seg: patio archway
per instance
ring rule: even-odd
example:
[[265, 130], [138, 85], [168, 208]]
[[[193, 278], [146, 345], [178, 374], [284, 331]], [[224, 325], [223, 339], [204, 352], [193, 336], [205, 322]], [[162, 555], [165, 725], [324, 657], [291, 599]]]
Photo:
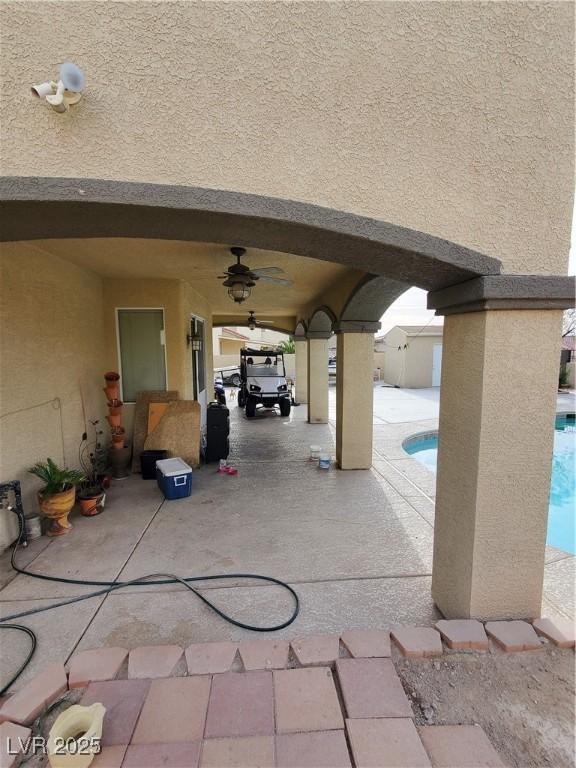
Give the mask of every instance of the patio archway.
[[[324, 309], [314, 314], [306, 330], [308, 348], [325, 344], [333, 329], [339, 334], [338, 367], [350, 388], [338, 406], [338, 422], [347, 424], [336, 449], [351, 468], [365, 467], [371, 436], [371, 336], [384, 307], [411, 284], [429, 291], [429, 305], [446, 315], [436, 512], [433, 595], [445, 616], [510, 617], [536, 616], [540, 611], [556, 383], [557, 341], [561, 308], [573, 304], [574, 282], [564, 277], [501, 275], [499, 261], [443, 239], [382, 221], [306, 203], [220, 190], [91, 179], [29, 178], [8, 177], [0, 180], [0, 211], [3, 218], [2, 241], [60, 238], [124, 237], [224, 243], [277, 251], [345, 265], [367, 274], [337, 319]], [[310, 413], [323, 423], [328, 417], [315, 410], [314, 393], [310, 391]], [[308, 354], [308, 382], [312, 368], [324, 356]], [[539, 366], [533, 366], [533, 349], [539, 350]], [[328, 374], [326, 365], [314, 380]]]
[[183, 240], [232, 244], [278, 251], [342, 264], [432, 290], [469, 280], [481, 275], [499, 275], [501, 265], [498, 260], [434, 236], [382, 221], [306, 203], [224, 190], [95, 179], [4, 177], [0, 180], [0, 208], [4, 222], [0, 237], [6, 241], [63, 238], [123, 237]]

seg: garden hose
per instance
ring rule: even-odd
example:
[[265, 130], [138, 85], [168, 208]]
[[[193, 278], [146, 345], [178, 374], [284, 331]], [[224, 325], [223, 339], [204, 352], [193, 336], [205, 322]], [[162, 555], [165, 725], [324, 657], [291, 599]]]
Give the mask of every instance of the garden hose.
[[[15, 559], [17, 549], [24, 535], [25, 529], [24, 515], [22, 509], [17, 509], [19, 534], [11, 552], [11, 566], [18, 573], [46, 581], [84, 586], [95, 586], [101, 589], [45, 606], [32, 609], [0, 618], [0, 629], [11, 629], [26, 633], [31, 638], [31, 645], [27, 658], [12, 678], [0, 691], [0, 697], [13, 685], [27, 667], [33, 656], [37, 646], [36, 634], [28, 627], [13, 622], [19, 619], [106, 594], [125, 587], [172, 584], [179, 583], [183, 585], [225, 621], [239, 628], [257, 632], [272, 632], [280, 630], [292, 624], [299, 614], [299, 599], [297, 593], [289, 584], [273, 577], [254, 574], [220, 574], [204, 576], [197, 576], [182, 578], [176, 575], [167, 573], [157, 573], [145, 575], [129, 581], [93, 581], [52, 576], [28, 571], [19, 567]], [[231, 580], [244, 579], [256, 580], [281, 587], [289, 592], [293, 600], [294, 606], [290, 617], [283, 622], [270, 626], [257, 626], [245, 623], [233, 618], [215, 605], [190, 584], [191, 582]]]

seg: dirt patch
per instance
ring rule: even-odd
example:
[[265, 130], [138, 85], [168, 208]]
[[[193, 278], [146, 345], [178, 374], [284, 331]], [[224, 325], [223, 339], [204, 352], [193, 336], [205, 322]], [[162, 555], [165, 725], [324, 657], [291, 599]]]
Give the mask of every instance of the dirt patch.
[[573, 650], [545, 649], [508, 655], [496, 650], [489, 653], [447, 653], [440, 659], [410, 660], [395, 656], [394, 662], [406, 690], [412, 701], [417, 723], [423, 725], [476, 724], [482, 726], [505, 763], [516, 768], [539, 768], [543, 766], [570, 768], [574, 767], [574, 744], [575, 728], [574, 683], [575, 659]]

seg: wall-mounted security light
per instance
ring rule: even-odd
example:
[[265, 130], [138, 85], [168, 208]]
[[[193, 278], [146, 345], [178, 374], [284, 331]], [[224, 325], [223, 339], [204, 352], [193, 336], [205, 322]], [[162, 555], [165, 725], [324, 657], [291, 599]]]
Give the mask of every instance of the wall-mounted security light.
[[46, 101], [49, 106], [56, 111], [60, 113], [67, 112], [70, 106], [76, 104], [80, 101], [85, 85], [85, 77], [83, 72], [76, 64], [69, 62], [65, 62], [60, 66], [59, 81], [49, 81], [33, 86], [31, 90], [33, 95]]

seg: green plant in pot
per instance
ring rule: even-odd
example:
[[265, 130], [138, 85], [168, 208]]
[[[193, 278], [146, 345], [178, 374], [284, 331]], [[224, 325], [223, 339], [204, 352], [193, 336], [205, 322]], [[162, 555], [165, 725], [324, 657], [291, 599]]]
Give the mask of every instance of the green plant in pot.
[[38, 478], [44, 483], [44, 487], [38, 493], [38, 501], [41, 513], [51, 521], [47, 531], [47, 536], [60, 536], [68, 533], [72, 527], [68, 520], [68, 516], [75, 502], [76, 488], [85, 481], [85, 476], [81, 471], [61, 468], [50, 457], [44, 462], [39, 462], [29, 469], [30, 473]]
[[86, 479], [81, 484], [78, 496], [81, 512], [85, 516], [93, 516], [103, 512], [106, 495], [103, 486], [103, 481], [107, 475], [107, 451], [101, 442], [103, 431], [98, 429], [98, 420], [90, 422], [94, 433], [92, 440], [84, 433], [79, 449], [79, 460]]

